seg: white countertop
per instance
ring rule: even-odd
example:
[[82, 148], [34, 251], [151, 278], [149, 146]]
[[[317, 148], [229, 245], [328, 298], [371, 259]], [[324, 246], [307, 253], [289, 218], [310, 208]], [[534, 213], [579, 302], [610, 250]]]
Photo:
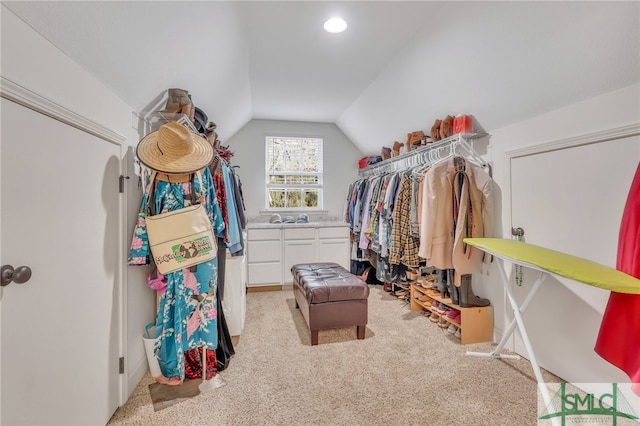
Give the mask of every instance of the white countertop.
[[313, 221], [306, 223], [280, 223], [258, 222], [251, 222], [247, 224], [247, 229], [269, 229], [300, 228], [306, 228], [329, 227], [349, 227], [349, 223], [345, 222], [335, 221]]

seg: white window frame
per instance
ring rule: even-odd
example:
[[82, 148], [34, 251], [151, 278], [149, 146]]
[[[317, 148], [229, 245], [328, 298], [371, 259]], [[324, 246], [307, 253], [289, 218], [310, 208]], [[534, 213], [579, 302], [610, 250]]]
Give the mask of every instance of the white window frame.
[[[319, 136], [297, 136], [277, 134], [267, 134], [265, 137], [265, 197], [264, 206], [266, 211], [323, 211], [323, 137]], [[308, 172], [288, 170], [282, 171], [273, 171], [269, 170], [271, 153], [269, 147], [270, 140], [275, 138], [287, 141], [312, 141], [319, 144], [318, 149], [317, 160], [319, 170], [314, 172]], [[318, 195], [318, 205], [315, 207], [270, 207], [270, 203], [269, 190], [277, 189], [303, 191], [306, 189], [311, 189], [317, 191]], [[315, 184], [270, 184], [270, 175], [317, 176], [319, 182]]]

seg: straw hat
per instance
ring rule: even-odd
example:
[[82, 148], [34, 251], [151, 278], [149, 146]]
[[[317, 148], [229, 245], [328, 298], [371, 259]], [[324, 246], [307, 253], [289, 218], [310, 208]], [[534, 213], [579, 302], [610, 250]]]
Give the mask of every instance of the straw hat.
[[201, 169], [211, 162], [214, 154], [213, 149], [206, 139], [190, 131], [184, 126], [177, 122], [170, 122], [161, 126], [158, 130], [147, 135], [139, 142], [136, 151], [136, 155], [143, 164], [153, 170], [169, 174], [180, 174], [191, 173]]

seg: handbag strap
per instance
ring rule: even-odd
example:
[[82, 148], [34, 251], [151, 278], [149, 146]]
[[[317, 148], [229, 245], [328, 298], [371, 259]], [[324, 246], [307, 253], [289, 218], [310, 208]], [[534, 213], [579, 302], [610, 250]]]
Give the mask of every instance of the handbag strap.
[[146, 216], [149, 216], [153, 214], [152, 211], [155, 213], [155, 207], [152, 207], [152, 201], [151, 203], [152, 194], [152, 190], [155, 190], [154, 184], [157, 172], [153, 170], [151, 170], [148, 183], [145, 185], [144, 190], [143, 196], [144, 202], [144, 211]]
[[[191, 205], [201, 204], [204, 199], [204, 186], [201, 171], [199, 170], [190, 175], [190, 184], [191, 190], [189, 196]], [[157, 171], [152, 171], [148, 185], [146, 187], [144, 196], [146, 196], [145, 212], [151, 216], [156, 215], [156, 206], [152, 196], [155, 194]], [[197, 196], [195, 190], [195, 181], [196, 175], [199, 181], [199, 190]]]

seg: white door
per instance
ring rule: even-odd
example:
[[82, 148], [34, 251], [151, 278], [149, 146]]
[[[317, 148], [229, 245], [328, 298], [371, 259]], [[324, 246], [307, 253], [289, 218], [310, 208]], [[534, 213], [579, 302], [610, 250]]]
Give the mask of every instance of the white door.
[[[511, 226], [524, 228], [524, 238], [527, 242], [585, 258], [615, 268], [620, 221], [628, 193], [640, 156], [640, 137], [633, 136], [547, 152], [533, 154], [511, 159]], [[605, 383], [629, 381], [619, 371], [601, 359], [593, 350], [609, 292], [570, 280], [554, 276], [547, 278], [523, 316], [534, 351], [542, 367], [573, 383]], [[518, 287], [512, 277], [512, 285], [517, 299], [522, 302], [538, 274], [524, 267], [523, 285]], [[521, 339], [515, 338], [515, 351], [522, 355], [528, 356]]]
[[32, 278], [24, 284], [12, 283], [1, 289], [1, 357], [1, 425], [37, 424], [58, 425], [104, 425], [117, 407], [119, 398], [119, 288], [120, 284], [119, 225], [120, 198], [118, 192], [120, 147], [2, 98], [1, 159], [1, 265], [28, 266], [32, 271]]

